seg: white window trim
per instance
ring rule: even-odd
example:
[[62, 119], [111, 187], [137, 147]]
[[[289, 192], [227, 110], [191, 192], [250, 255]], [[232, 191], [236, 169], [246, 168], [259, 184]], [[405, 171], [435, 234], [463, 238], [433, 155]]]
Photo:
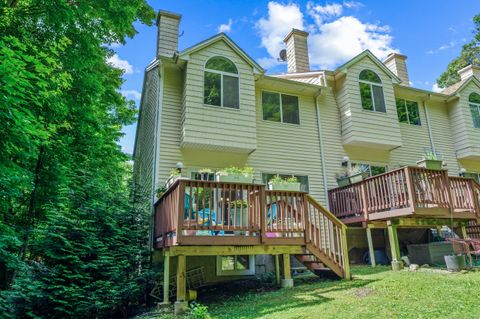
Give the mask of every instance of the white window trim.
[[[225, 257], [223, 256], [217, 256], [216, 259], [216, 272], [217, 276], [247, 276], [254, 275], [255, 273], [255, 255], [248, 255], [249, 259], [249, 269], [243, 270], [222, 270], [222, 257]], [[228, 255], [226, 256], [230, 256], [232, 255]]]
[[[373, 110], [367, 110], [363, 108], [363, 104], [362, 107], [362, 109], [366, 111], [371, 111], [379, 113], [387, 113], [385, 99], [385, 95], [384, 98], [385, 111], [377, 111], [376, 108], [376, 104], [372, 86], [374, 86], [374, 85], [382, 88], [382, 95], [384, 95], [383, 84], [383, 83], [380, 78], [380, 80], [380, 83], [368, 81], [366, 80], [362, 80], [359, 78], [359, 83], [362, 83], [370, 85], [370, 92], [373, 104]], [[371, 70], [367, 69], [363, 70], [362, 70], [359, 75], [360, 76], [361, 73], [366, 70], [373, 72], [374, 73], [379, 77], [377, 73]]]
[[[261, 102], [261, 109], [262, 121], [270, 123], [279, 123], [289, 125], [300, 126], [302, 122], [301, 120], [300, 103], [300, 99], [298, 95], [283, 93], [278, 91], [266, 90], [262, 90], [260, 94], [262, 95], [260, 96]], [[280, 122], [264, 119], [263, 104], [263, 92], [278, 94], [279, 94], [280, 112]], [[297, 98], [298, 106], [298, 115], [299, 123], [294, 123], [284, 122], [283, 119], [283, 105], [281, 96], [284, 95], [293, 96]]]
[[[406, 124], [416, 126], [422, 126], [422, 121], [420, 115], [420, 109], [417, 101], [409, 100], [401, 98], [398, 98], [398, 100], [402, 100], [404, 103], [405, 108], [407, 117], [407, 123], [403, 122], [402, 121], [401, 123], [399, 119], [399, 123], [404, 124]], [[407, 105], [407, 101], [416, 103], [417, 105], [417, 110], [419, 115], [420, 123], [421, 124], [412, 124], [410, 119], [408, 110]], [[398, 110], [397, 111], [398, 113]]]
[[[479, 113], [480, 115], [480, 105], [479, 103], [471, 102], [469, 100], [469, 106], [473, 106], [477, 107]], [[472, 125], [475, 129], [479, 129], [480, 127], [476, 127], [475, 124], [474, 117], [473, 119], [473, 114], [471, 114], [471, 111], [470, 113], [472, 117]]]
[[[220, 85], [220, 93], [221, 97], [220, 101], [220, 105], [215, 105], [204, 103], [205, 105], [213, 107], [222, 107], [228, 109], [240, 109], [240, 82], [237, 65], [230, 59], [226, 57], [217, 55], [215, 56], [209, 57], [206, 61], [203, 68], [204, 76], [203, 91], [205, 92], [205, 76], [205, 72], [215, 73], [221, 75], [220, 80], [221, 78]], [[239, 80], [237, 82], [238, 86], [238, 108], [224, 106], [224, 102], [223, 81], [224, 75], [235, 77]], [[207, 68], [206, 65], [210, 59], [214, 58], [216, 57], [220, 57], [228, 60], [234, 65], [237, 70], [237, 73], [233, 73], [222, 71], [215, 70]], [[203, 100], [205, 101], [205, 93], [204, 94]]]

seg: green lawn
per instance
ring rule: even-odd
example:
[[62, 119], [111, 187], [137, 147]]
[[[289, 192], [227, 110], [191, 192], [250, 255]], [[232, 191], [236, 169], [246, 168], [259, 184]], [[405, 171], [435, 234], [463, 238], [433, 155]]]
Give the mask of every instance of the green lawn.
[[[212, 295], [203, 303], [208, 306], [212, 318], [273, 318], [277, 319], [292, 318], [480, 318], [480, 272], [459, 273], [454, 274], [433, 270], [390, 272], [388, 267], [378, 267], [374, 269], [367, 267], [353, 267], [354, 280], [350, 281], [321, 281], [314, 277], [303, 278], [296, 280], [296, 288], [260, 292], [256, 291], [244, 292], [238, 295], [224, 296], [221, 302], [211, 301]], [[161, 319], [172, 318], [170, 313], [148, 317]]]

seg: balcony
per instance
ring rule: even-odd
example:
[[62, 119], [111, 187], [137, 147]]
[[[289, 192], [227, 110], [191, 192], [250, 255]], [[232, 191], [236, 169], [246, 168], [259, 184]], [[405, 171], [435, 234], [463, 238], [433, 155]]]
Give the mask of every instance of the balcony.
[[406, 167], [368, 178], [361, 182], [346, 186], [333, 189], [329, 191], [329, 203], [331, 212], [346, 224], [361, 223], [378, 220], [385, 220], [397, 217], [413, 217], [448, 218], [472, 220], [480, 217], [480, 185], [471, 179], [459, 177], [449, 177], [446, 170], [432, 170], [416, 167]]
[[346, 226], [305, 192], [283, 191], [270, 191], [265, 189], [265, 185], [253, 184], [215, 182], [178, 179], [155, 204], [154, 231], [154, 249], [173, 250], [188, 246], [193, 247], [196, 253], [203, 254], [214, 246], [238, 246], [232, 249], [245, 249], [252, 246], [263, 246], [262, 254], [277, 254], [281, 247], [298, 247], [299, 254], [305, 251], [314, 256], [318, 262], [329, 268], [341, 277], [349, 277], [347, 248], [346, 243]]

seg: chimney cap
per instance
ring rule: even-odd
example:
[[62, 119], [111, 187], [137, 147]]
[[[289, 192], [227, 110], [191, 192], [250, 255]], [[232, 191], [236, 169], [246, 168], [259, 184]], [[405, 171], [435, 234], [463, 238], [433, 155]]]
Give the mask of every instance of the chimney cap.
[[407, 58], [407, 56], [396, 52], [391, 52], [393, 53], [389, 53], [387, 57], [384, 61], [384, 63], [386, 63], [391, 60], [395, 58], [398, 59], [406, 60]]
[[292, 29], [284, 39], [283, 41], [286, 43], [289, 39], [290, 37], [294, 35], [298, 35], [306, 37], [308, 37], [309, 33], [305, 31], [293, 28]]
[[470, 70], [479, 72], [480, 70], [480, 66], [470, 64], [468, 65], [467, 66], [463, 68], [456, 72], [460, 75], [468, 71], [470, 71]]
[[159, 10], [157, 17], [157, 19], [156, 23], [158, 27], [159, 21], [161, 16], [163, 16], [179, 20], [181, 19], [182, 15], [180, 14], [169, 11], [163, 10]]

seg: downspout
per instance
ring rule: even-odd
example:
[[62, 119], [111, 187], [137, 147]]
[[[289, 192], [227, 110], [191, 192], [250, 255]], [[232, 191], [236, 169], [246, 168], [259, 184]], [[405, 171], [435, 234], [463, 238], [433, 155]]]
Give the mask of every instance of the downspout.
[[154, 241], [154, 237], [153, 230], [154, 232], [155, 212], [156, 188], [158, 181], [158, 160], [160, 156], [160, 149], [159, 145], [160, 139], [160, 133], [161, 125], [160, 127], [162, 107], [163, 97], [163, 63], [159, 60], [157, 72], [158, 72], [159, 82], [159, 90], [157, 96], [157, 106], [155, 111], [154, 148], [152, 180], [152, 190], [151, 205], [152, 209], [150, 225], [150, 249], [153, 250]]
[[322, 130], [321, 125], [321, 121], [319, 101], [318, 100], [322, 93], [322, 92], [321, 88], [318, 93], [314, 96], [316, 110], [317, 120], [317, 125], [319, 137], [320, 158], [321, 162], [323, 179], [323, 183], [325, 200], [325, 205], [327, 209], [329, 209], [328, 192], [328, 186], [326, 168], [325, 162], [324, 147]]
[[[429, 136], [431, 147], [434, 154], [436, 154], [436, 149], [434, 143], [433, 136], [431, 128], [431, 125], [430, 118], [427, 106], [425, 100], [422, 101], [422, 102], [425, 115], [426, 119]], [[428, 98], [430, 98], [430, 95], [428, 95]]]

